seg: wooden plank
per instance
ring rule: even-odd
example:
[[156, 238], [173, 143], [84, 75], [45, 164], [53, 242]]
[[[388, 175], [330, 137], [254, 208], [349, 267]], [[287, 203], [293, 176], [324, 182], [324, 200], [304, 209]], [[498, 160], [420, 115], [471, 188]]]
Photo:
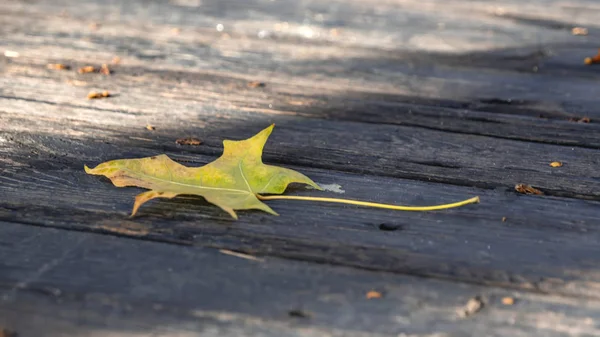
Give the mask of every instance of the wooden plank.
[[[240, 221], [232, 222], [228, 215], [196, 198], [181, 198], [155, 202], [143, 208], [140, 218], [128, 219], [134, 194], [139, 190], [117, 189], [103, 178], [88, 176], [81, 170], [84, 164], [122, 157], [141, 157], [156, 154], [161, 147], [172, 157], [192, 166], [208, 162], [215, 157], [196, 154], [185, 148], [170, 150], [168, 144], [126, 139], [127, 135], [107, 137], [102, 133], [89, 130], [84, 133], [94, 137], [77, 139], [66, 135], [12, 134], [0, 148], [3, 166], [0, 191], [4, 198], [0, 203], [0, 219], [39, 226], [99, 232], [188, 245], [194, 245], [367, 269], [432, 277], [566, 295], [596, 297], [600, 283], [597, 273], [600, 235], [596, 227], [598, 202], [551, 197], [521, 196], [499, 189], [489, 190], [373, 176], [349, 174], [305, 167], [293, 167], [324, 184], [340, 184], [345, 193], [341, 195], [329, 192], [323, 195], [401, 204], [423, 205], [457, 201], [476, 195], [481, 195], [482, 204], [445, 212], [419, 213], [401, 213], [336, 205], [295, 202], [272, 202], [272, 206], [283, 216], [275, 217], [257, 212], [242, 212]], [[314, 195], [316, 191], [294, 189], [290, 193]], [[385, 224], [399, 229], [387, 232]]]
[[[143, 96], [148, 105], [129, 108], [136, 110], [145, 110], [157, 104], [156, 100], [149, 97], [149, 92], [172, 105], [174, 100], [214, 105], [218, 98], [217, 108], [229, 106], [244, 111], [256, 111], [272, 114], [299, 115], [314, 118], [361, 122], [393, 124], [453, 132], [546, 143], [592, 148], [600, 148], [599, 126], [595, 123], [591, 124], [571, 122], [593, 114], [593, 109], [571, 111], [556, 103], [508, 98], [480, 98], [469, 101], [446, 100], [407, 95], [371, 93], [353, 89], [341, 91], [322, 88], [318, 90], [301, 85], [292, 85], [269, 81], [266, 89], [249, 89], [243, 79], [197, 72], [156, 70], [150, 68], [121, 66], [118, 73], [112, 77], [109, 84], [97, 78], [83, 82], [69, 75], [67, 82], [81, 84], [86, 88], [107, 87], [115, 91], [128, 94], [140, 79], [138, 74], [143, 73], [143, 79], [149, 83], [144, 92], [132, 93]], [[71, 90], [46, 83], [31, 84], [31, 77], [53, 78], [60, 82], [66, 81], [63, 75], [47, 71], [36, 65], [12, 63], [6, 66], [12, 78], [4, 83], [13, 89], [1, 96], [5, 99], [41, 100], [53, 104], [75, 104], [77, 96], [81, 99], [86, 94], [83, 89], [76, 94]], [[48, 88], [32, 91], [30, 86]], [[163, 86], [166, 82], [172, 89], [165, 91]], [[61, 99], [57, 92], [67, 96]], [[277, 102], [275, 106], [268, 102]], [[26, 79], [20, 77], [26, 74]]]
[[[258, 262], [222, 254], [213, 249], [162, 244], [94, 234], [18, 225], [0, 221], [0, 326], [24, 337], [77, 335], [82, 336], [240, 336], [335, 336], [372, 337], [396, 335], [419, 336], [487, 336], [493, 326], [492, 335], [528, 336], [534, 331], [549, 336], [598, 335], [599, 305], [597, 301], [576, 301], [566, 298], [382, 273], [367, 272], [354, 269], [268, 258]], [[483, 309], [465, 318], [459, 313], [470, 298], [476, 296], [484, 301]], [[383, 295], [377, 299], [366, 299], [365, 294], [374, 289]], [[514, 298], [514, 305], [502, 305], [503, 297]], [[305, 312], [307, 317], [289, 316], [292, 310]]]
[[[291, 17], [284, 31], [275, 31], [282, 23], [271, 16], [267, 21], [261, 20], [262, 30], [257, 29], [257, 22], [245, 17], [248, 8], [222, 3], [222, 11], [218, 17], [209, 14], [212, 2], [203, 3], [209, 8], [189, 8], [166, 3], [156, 4], [132, 17], [137, 2], [109, 9], [92, 1], [82, 2], [68, 20], [59, 15], [67, 2], [57, 1], [50, 5], [25, 6], [15, 9], [13, 5], [4, 9], [8, 22], [5, 48], [19, 51], [22, 59], [43, 65], [60, 60], [72, 62], [107, 62], [116, 54], [122, 54], [126, 66], [144, 66], [137, 73], [160, 69], [183, 70], [191, 69], [272, 80], [276, 83], [304, 84], [305, 90], [327, 90], [328, 96], [338, 96], [348, 90], [391, 93], [410, 102], [411, 98], [441, 99], [472, 107], [504, 111], [502, 102], [551, 118], [596, 117], [593, 81], [598, 80], [598, 70], [583, 65], [582, 59], [595, 51], [598, 42], [591, 37], [572, 36], [569, 32], [526, 24], [508, 24], [511, 4], [483, 2], [470, 10], [472, 2], [441, 3], [435, 6], [406, 0], [401, 6], [392, 2], [380, 4], [376, 10], [359, 2], [349, 5], [343, 15], [335, 12], [340, 5], [333, 2], [320, 9], [320, 16], [335, 16], [340, 26], [349, 28], [349, 37], [326, 36], [300, 39], [296, 36], [306, 28], [328, 27], [327, 22], [310, 21], [310, 26], [295, 24]], [[311, 2], [257, 5], [252, 8], [266, 19], [268, 13], [286, 6], [294, 8], [311, 7]], [[564, 4], [549, 6], [547, 2], [532, 3], [539, 15], [558, 13]], [[102, 23], [101, 29], [96, 31], [89, 28], [89, 22], [104, 18], [107, 11], [113, 11], [113, 19]], [[430, 40], [441, 33], [456, 38], [448, 43]], [[260, 39], [256, 34], [248, 34], [255, 31], [270, 31], [277, 37]], [[592, 7], [589, 11], [580, 10], [576, 17], [584, 24], [589, 13], [594, 12]], [[166, 23], [162, 12], [174, 11], [173, 20]], [[219, 23], [232, 28], [220, 33], [213, 28]], [[497, 6], [508, 14], [498, 16], [489, 11]], [[176, 35], [171, 32], [176, 24], [188, 26]], [[572, 13], [563, 10], [562, 15], [572, 19]], [[457, 44], [452, 52], [442, 47]], [[583, 2], [572, 5], [591, 6]], [[445, 24], [441, 31], [436, 23]], [[368, 26], [360, 19], [372, 22]], [[121, 15], [129, 20], [120, 20]], [[39, 20], [48, 20], [40, 25]]]
[[[4, 131], [27, 131], [35, 122], [39, 127], [38, 132], [45, 130], [61, 131], [66, 123], [74, 133], [99, 135], [102, 124], [108, 124], [104, 132], [118, 138], [125, 137], [152, 138], [154, 142], [140, 141], [140, 146], [153, 148], [158, 144], [158, 151], [177, 148], [173, 141], [183, 135], [200, 134], [206, 145], [193, 150], [196, 154], [219, 154], [223, 138], [243, 138], [251, 135], [272, 122], [278, 123], [277, 131], [272, 137], [272, 145], [265, 153], [267, 159], [272, 161], [352, 172], [431, 181], [486, 188], [501, 188], [511, 192], [518, 183], [532, 184], [549, 195], [596, 200], [600, 198], [600, 187], [595, 168], [599, 164], [596, 150], [516, 141], [403, 126], [315, 120], [300, 116], [285, 116], [256, 112], [246, 112], [203, 105], [201, 110], [188, 110], [192, 107], [180, 100], [150, 99], [130, 93], [90, 109], [80, 105], [48, 104], [34, 100], [12, 99], [3, 100], [3, 116], [11, 123], [5, 123]], [[148, 120], [160, 127], [160, 132], [150, 133], [143, 130]], [[140, 102], [151, 105], [153, 112], [143, 112], [136, 109]], [[552, 161], [565, 162], [564, 167], [556, 169], [549, 166]], [[160, 112], [160, 104], [168, 114]]]

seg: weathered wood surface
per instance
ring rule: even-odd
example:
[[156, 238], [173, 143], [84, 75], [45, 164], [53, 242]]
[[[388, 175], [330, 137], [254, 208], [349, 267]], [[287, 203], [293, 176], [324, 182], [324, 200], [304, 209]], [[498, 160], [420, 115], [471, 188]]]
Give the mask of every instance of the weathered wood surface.
[[[477, 286], [385, 273], [374, 273], [333, 266], [328, 267], [304, 262], [294, 262], [268, 257], [259, 262], [222, 254], [212, 249], [171, 245], [70, 231], [24, 226], [3, 222], [1, 228], [0, 251], [3, 257], [3, 281], [0, 285], [0, 323], [24, 336], [92, 335], [97, 336], [174, 336], [237, 336], [246, 335], [269, 336], [362, 336], [431, 335], [432, 331], [443, 331], [445, 336], [481, 335], [492, 336], [527, 336], [536, 331], [549, 336], [558, 336], [568, 333], [600, 333], [589, 314], [600, 312], [598, 302], [583, 303], [573, 299]], [[459, 312], [468, 299], [477, 295], [485, 302], [484, 308], [473, 317], [462, 317]], [[367, 300], [364, 295], [372, 289], [383, 293], [383, 298]], [[509, 306], [502, 304], [503, 297], [515, 298], [515, 305]], [[290, 311], [303, 312], [307, 317], [290, 316]], [[504, 327], [495, 332], [489, 328], [495, 325]], [[75, 269], [80, 277], [71, 277]]]
[[[385, 335], [461, 336], [468, 335], [598, 335], [600, 276], [600, 212], [598, 94], [599, 67], [583, 66], [583, 58], [594, 54], [600, 45], [599, 6], [593, 1], [408, 1], [254, 1], [250, 2], [194, 0], [105, 2], [99, 1], [8, 1], [0, 3], [0, 130], [0, 282], [4, 298], [0, 303], [0, 323], [26, 336], [75, 334], [94, 336], [127, 331], [132, 334], [240, 335], [240, 331], [264, 336]], [[240, 212], [240, 221], [231, 221], [225, 213], [195, 197], [162, 200], [143, 206], [139, 217], [127, 219], [137, 189], [117, 189], [104, 179], [85, 175], [81, 167], [116, 158], [166, 154], [188, 165], [203, 165], [220, 154], [222, 139], [244, 139], [274, 121], [277, 125], [265, 151], [265, 161], [297, 169], [320, 183], [342, 185], [343, 197], [406, 204], [436, 204], [481, 195], [481, 205], [434, 213], [399, 213], [335, 205], [285, 201], [269, 203], [283, 216], [273, 217], [257, 212]], [[466, 319], [457, 318], [455, 309], [477, 294], [485, 297], [491, 307]], [[77, 73], [78, 66], [108, 64], [115, 55], [122, 59], [110, 75]], [[534, 184], [547, 195], [526, 197], [513, 191], [516, 183]], [[262, 264], [219, 254], [220, 248], [264, 257]], [[174, 140], [186, 136], [200, 137], [204, 143], [196, 147], [178, 146]], [[315, 313], [307, 320], [286, 317], [295, 305]], [[89, 90], [109, 90], [114, 96], [104, 100], [86, 100]], [[385, 289], [384, 299], [367, 301], [363, 295], [371, 288]], [[502, 307], [499, 298], [511, 294], [519, 299], [514, 306]], [[68, 72], [47, 69], [48, 62], [70, 65]], [[588, 36], [572, 36], [571, 27], [586, 26]], [[314, 191], [295, 188], [289, 193], [313, 195]], [[250, 88], [248, 81], [264, 81], [265, 87]], [[563, 161], [563, 168], [550, 168], [551, 161]], [[592, 123], [572, 122], [587, 116]]]

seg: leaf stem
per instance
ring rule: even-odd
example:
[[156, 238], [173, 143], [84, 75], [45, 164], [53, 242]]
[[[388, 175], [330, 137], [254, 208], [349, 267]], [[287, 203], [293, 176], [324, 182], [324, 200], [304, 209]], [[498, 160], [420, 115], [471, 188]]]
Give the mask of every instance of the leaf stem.
[[303, 196], [289, 196], [277, 195], [263, 196], [257, 194], [257, 198], [261, 200], [296, 200], [313, 201], [324, 202], [339, 203], [362, 206], [387, 209], [406, 211], [427, 211], [447, 209], [454, 208], [474, 203], [479, 203], [480, 201], [479, 196], [462, 201], [454, 203], [430, 206], [407, 206], [388, 204], [369, 202], [346, 199]]

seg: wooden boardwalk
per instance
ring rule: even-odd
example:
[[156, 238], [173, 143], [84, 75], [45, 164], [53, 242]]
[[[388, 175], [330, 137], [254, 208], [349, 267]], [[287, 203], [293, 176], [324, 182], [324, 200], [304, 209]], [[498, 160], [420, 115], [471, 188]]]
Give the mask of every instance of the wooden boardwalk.
[[[595, 0], [473, 0], [384, 0], [374, 3], [362, 0], [127, 0], [2, 0], [0, 8], [0, 336], [367, 336], [600, 336], [600, 123], [600, 65], [585, 66], [583, 59], [595, 55], [600, 44], [600, 4]], [[319, 183], [338, 185], [344, 193], [324, 192], [319, 195], [410, 205], [425, 205], [452, 202], [479, 195], [482, 203], [448, 211], [413, 213], [294, 201], [269, 201], [279, 217], [255, 211], [240, 211], [238, 221], [201, 199], [188, 197], [154, 201], [144, 206], [136, 218], [127, 218], [139, 188], [116, 189], [107, 179], [85, 174], [82, 167], [113, 159], [145, 157], [164, 153], [187, 166], [200, 166], [221, 154], [223, 139], [245, 139], [272, 123], [277, 124], [264, 152], [264, 162], [296, 169]], [[521, 195], [513, 188], [520, 183], [533, 185], [545, 195]], [[108, 65], [112, 73], [78, 73], [79, 67]], [[204, 142], [198, 146], [175, 144], [181, 137], [196, 137]], [[88, 101], [88, 92], [107, 90], [112, 96]], [[316, 195], [315, 191], [295, 187], [287, 192], [293, 195]], [[575, 27], [587, 28], [587, 35], [572, 34]], [[370, 290], [382, 297], [366, 299]]]

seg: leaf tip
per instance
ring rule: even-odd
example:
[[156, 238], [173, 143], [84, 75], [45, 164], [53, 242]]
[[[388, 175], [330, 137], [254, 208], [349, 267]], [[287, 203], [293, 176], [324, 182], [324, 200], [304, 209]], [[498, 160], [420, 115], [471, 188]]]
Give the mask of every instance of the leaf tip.
[[138, 210], [139, 206], [137, 203], [133, 206], [133, 207], [132, 211], [129, 217], [129, 218], [133, 218], [136, 214]]
[[87, 165], [84, 164], [84, 169], [87, 174], [92, 174], [91, 171], [92, 173], [92, 169], [90, 169]]

